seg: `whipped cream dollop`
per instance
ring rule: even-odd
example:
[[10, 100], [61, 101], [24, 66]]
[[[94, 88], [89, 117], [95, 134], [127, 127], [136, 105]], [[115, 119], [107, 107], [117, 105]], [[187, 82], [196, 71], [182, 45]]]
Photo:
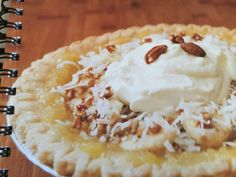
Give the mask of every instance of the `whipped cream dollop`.
[[[200, 57], [189, 54], [182, 49], [180, 45], [172, 42], [166, 37], [162, 37], [153, 35], [149, 37], [152, 38], [152, 42], [143, 44], [131, 51], [120, 60], [110, 64], [105, 74], [104, 78], [112, 88], [115, 96], [125, 103], [129, 104], [132, 111], [138, 111], [153, 112], [168, 107], [175, 107], [182, 99], [186, 101], [201, 101], [207, 103], [213, 101], [219, 104], [223, 102], [224, 98], [228, 97], [230, 90], [230, 81], [236, 79], [236, 57], [235, 46], [233, 46], [228, 43], [210, 35], [204, 37], [204, 39], [200, 41], [195, 41], [188, 37], [184, 38], [186, 42], [193, 42], [202, 48], [206, 53], [206, 57]], [[156, 61], [150, 64], [147, 64], [144, 59], [145, 56], [148, 51], [158, 45], [167, 45], [168, 48], [166, 53], [161, 55]]]

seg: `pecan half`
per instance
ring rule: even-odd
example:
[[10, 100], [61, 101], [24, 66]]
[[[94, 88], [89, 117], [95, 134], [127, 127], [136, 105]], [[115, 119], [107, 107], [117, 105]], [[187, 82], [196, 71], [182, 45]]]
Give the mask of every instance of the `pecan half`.
[[192, 55], [193, 55], [197, 56], [202, 57], [206, 56], [206, 54], [204, 50], [199, 46], [193, 43], [181, 43], [180, 45], [183, 50]]
[[148, 64], [150, 64], [157, 60], [161, 54], [163, 54], [167, 52], [167, 46], [165, 45], [158, 45], [160, 46], [156, 46], [149, 50], [147, 53], [144, 58], [145, 58], [145, 62]]
[[169, 40], [170, 40], [174, 43], [184, 43], [184, 38], [183, 40], [182, 36], [178, 35], [176, 36], [172, 34], [172, 35], [169, 36]]
[[203, 38], [203, 37], [197, 33], [194, 33], [192, 37], [192, 39], [196, 40], [196, 41], [204, 39]]

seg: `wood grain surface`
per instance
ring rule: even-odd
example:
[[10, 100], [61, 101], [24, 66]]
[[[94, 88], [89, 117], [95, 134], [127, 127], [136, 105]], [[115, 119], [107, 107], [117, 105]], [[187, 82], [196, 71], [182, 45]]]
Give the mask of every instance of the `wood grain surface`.
[[[16, 68], [21, 72], [24, 68], [29, 67], [31, 62], [41, 57], [46, 53], [54, 50], [62, 46], [67, 45], [76, 40], [82, 39], [90, 35], [99, 35], [107, 32], [114, 31], [118, 29], [136, 25], [141, 26], [147, 24], [170, 23], [178, 23], [187, 24], [192, 23], [201, 25], [206, 24], [216, 26], [224, 26], [230, 28], [236, 28], [236, 0], [26, 0], [23, 4], [25, 13], [22, 19], [24, 26], [22, 32], [8, 31], [9, 35], [14, 35], [19, 34], [22, 38], [23, 44], [17, 48], [11, 46], [7, 46], [8, 51], [12, 51], [16, 50], [20, 52], [21, 58], [19, 62], [5, 62], [5, 68]], [[27, 160], [17, 149], [9, 137], [0, 137], [0, 146], [10, 146], [12, 150], [11, 157], [4, 159], [0, 157], [0, 168], [9, 168], [9, 177], [48, 177], [50, 176]], [[9, 85], [15, 80], [3, 79], [2, 85]], [[0, 105], [5, 104], [7, 99], [5, 96], [0, 96]], [[5, 124], [5, 117], [0, 114], [0, 125]], [[13, 21], [20, 20], [11, 15], [10, 20]], [[13, 2], [12, 6], [17, 7], [20, 5]]]

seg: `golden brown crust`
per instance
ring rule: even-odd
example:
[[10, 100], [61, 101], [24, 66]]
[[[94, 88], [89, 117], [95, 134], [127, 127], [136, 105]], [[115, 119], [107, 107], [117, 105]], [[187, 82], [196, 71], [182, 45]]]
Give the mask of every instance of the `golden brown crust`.
[[174, 25], [161, 24], [157, 25], [147, 25], [143, 27], [134, 27], [105, 34], [98, 37], [89, 37], [81, 41], [77, 41], [66, 47], [61, 48], [44, 56], [42, 59], [32, 63], [31, 67], [25, 70], [15, 83], [14, 85], [19, 90], [15, 97], [10, 98], [9, 104], [15, 105], [16, 109], [15, 114], [9, 117], [10, 124], [15, 127], [15, 134], [18, 140], [28, 148], [40, 162], [47, 165], [56, 170], [58, 174], [65, 176], [71, 176], [75, 177], [84, 176], [227, 176], [232, 176], [236, 174], [236, 158], [232, 157], [227, 159], [221, 158], [211, 162], [206, 162], [189, 166], [178, 165], [178, 163], [174, 166], [167, 163], [162, 166], [146, 164], [136, 167], [121, 158], [102, 158], [92, 159], [90, 155], [73, 148], [72, 145], [61, 141], [56, 136], [50, 135], [54, 127], [44, 121], [38, 108], [37, 97], [38, 91], [44, 87], [45, 82], [49, 77], [48, 73], [52, 70], [56, 68], [56, 62], [68, 51], [76, 55], [83, 54], [89, 51], [96, 50], [97, 47], [107, 44], [111, 44], [124, 43], [135, 37], [141, 37], [153, 33], [160, 33], [164, 32], [171, 33], [176, 33], [183, 32], [187, 34], [192, 34], [196, 32], [202, 35], [209, 34], [216, 35], [222, 39], [230, 42], [236, 45], [236, 30], [230, 30], [224, 27], [218, 27], [190, 25], [184, 25], [176, 24]]

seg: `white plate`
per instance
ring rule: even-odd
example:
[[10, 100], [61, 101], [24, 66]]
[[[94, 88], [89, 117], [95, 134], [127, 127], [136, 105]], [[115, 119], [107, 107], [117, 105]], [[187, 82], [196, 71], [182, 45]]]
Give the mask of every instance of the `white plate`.
[[[13, 128], [13, 132], [11, 136], [12, 139], [19, 151], [23, 153], [31, 162], [42, 169], [46, 172], [56, 177], [60, 177], [60, 175], [56, 173], [56, 171], [43, 164], [33, 156], [31, 152], [29, 151], [25, 145], [20, 144], [17, 138], [17, 137], [14, 132], [14, 130]], [[7, 117], [7, 125], [10, 126], [9, 119], [10, 119], [9, 116], [5, 116]]]

